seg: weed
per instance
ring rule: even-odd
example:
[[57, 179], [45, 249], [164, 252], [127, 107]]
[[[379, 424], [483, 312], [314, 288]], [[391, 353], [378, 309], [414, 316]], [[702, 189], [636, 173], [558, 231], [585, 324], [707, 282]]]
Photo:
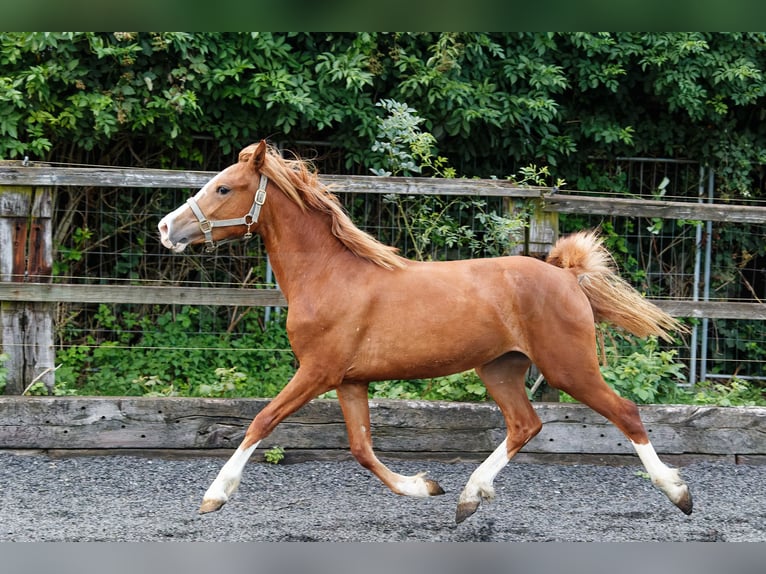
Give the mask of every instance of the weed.
[[264, 455], [265, 461], [271, 464], [279, 464], [283, 460], [285, 456], [285, 452], [283, 448], [279, 446], [275, 446], [265, 452]]

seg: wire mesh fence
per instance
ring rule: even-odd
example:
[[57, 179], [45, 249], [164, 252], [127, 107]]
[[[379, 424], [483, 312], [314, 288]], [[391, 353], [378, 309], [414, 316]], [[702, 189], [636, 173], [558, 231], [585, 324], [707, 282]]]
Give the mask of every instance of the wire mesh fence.
[[[137, 393], [152, 392], [160, 364], [168, 378], [182, 378], [184, 385], [225, 385], [225, 376], [212, 374], [218, 369], [250, 373], [253, 380], [264, 379], [263, 394], [269, 385], [285, 384], [294, 363], [284, 331], [284, 314], [278, 309], [256, 307], [167, 305], [148, 300], [139, 304], [57, 303], [56, 342], [60, 356], [77, 367], [56, 377], [97, 381], [101, 393], [108, 393], [108, 379], [127, 364]], [[156, 225], [161, 217], [183, 203], [194, 189], [58, 187], [54, 213], [54, 282], [79, 284], [172, 285], [178, 288], [199, 287], [275, 288], [264, 248], [256, 236], [248, 242], [226, 244], [213, 253], [191, 247], [181, 254], [171, 253], [159, 243]], [[766, 288], [766, 224], [733, 224], [660, 218], [561, 214], [558, 225], [561, 233], [599, 227], [623, 277], [650, 298], [763, 302]], [[437, 260], [519, 254], [533, 210], [522, 200], [494, 197], [349, 193], [337, 190], [342, 202], [356, 224], [385, 243], [396, 245], [406, 257]], [[694, 334], [672, 347], [688, 368], [689, 382], [736, 376], [758, 380], [766, 379], [766, 322], [728, 319], [690, 319]], [[713, 192], [706, 172], [693, 162], [626, 159], [600, 163], [568, 185], [609, 200], [610, 196], [694, 202], [705, 202]], [[328, 162], [343, 163], [337, 156], [327, 153]], [[198, 366], [191, 372], [183, 372], [192, 360]], [[322, 173], [334, 169], [317, 162]]]
[[[57, 382], [98, 394], [125, 393], [125, 379], [133, 383], [128, 392], [138, 394], [196, 392], [207, 395], [230, 388], [224, 378], [246, 374], [251, 381], [266, 380], [247, 392], [262, 396], [272, 394], [286, 383], [295, 364], [284, 331], [284, 314], [278, 309], [255, 307], [167, 305], [148, 300], [139, 304], [63, 303], [56, 304], [56, 341], [60, 362], [65, 365], [57, 374]], [[252, 289], [276, 287], [263, 246], [256, 235], [251, 241], [225, 244], [211, 254], [193, 246], [180, 254], [172, 253], [159, 243], [156, 225], [162, 216], [183, 203], [193, 190], [138, 188], [66, 188], [58, 195], [54, 212], [55, 246], [54, 282], [63, 284], [124, 285], [172, 285], [182, 290], [191, 287], [231, 287]], [[445, 259], [501, 254], [522, 237], [522, 219], [506, 215], [507, 198], [401, 197], [362, 193], [343, 193], [339, 195], [354, 220], [368, 232], [386, 242], [398, 245], [404, 255], [425, 259]]]
[[[642, 292], [653, 298], [683, 298], [695, 300], [763, 303], [766, 299], [766, 224], [743, 224], [635, 217], [563, 215], [559, 226], [563, 234], [583, 228], [601, 228], [623, 276]], [[759, 320], [704, 319], [691, 321], [694, 335], [675, 348], [690, 368], [689, 381], [738, 377], [766, 381], [766, 322]], [[578, 182], [579, 189], [595, 189], [600, 196], [616, 194], [638, 198], [693, 202], [721, 202], [714, 177], [695, 162], [633, 158], [626, 158], [598, 167], [599, 181], [584, 175]]]

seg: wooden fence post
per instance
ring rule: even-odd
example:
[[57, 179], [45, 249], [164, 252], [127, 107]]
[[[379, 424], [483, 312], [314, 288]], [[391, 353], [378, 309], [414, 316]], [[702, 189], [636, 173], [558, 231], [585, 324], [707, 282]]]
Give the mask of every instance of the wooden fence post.
[[559, 237], [559, 225], [558, 212], [544, 211], [544, 200], [536, 198], [527, 198], [519, 202], [514, 202], [509, 198], [506, 205], [506, 209], [514, 213], [522, 209], [528, 216], [529, 220], [524, 236], [524, 241], [513, 249], [511, 254], [532, 256], [538, 258], [544, 259]]
[[[24, 282], [51, 283], [52, 261], [52, 209], [53, 191], [48, 187], [14, 186], [0, 186], [0, 282]], [[0, 349], [8, 358], [4, 365], [6, 372], [5, 394], [22, 394], [28, 385], [38, 377], [50, 391], [54, 385], [54, 315], [55, 303], [0, 301]], [[13, 162], [0, 162], [4, 166]]]
[[[520, 207], [513, 204], [509, 199], [509, 210], [524, 209], [529, 217], [528, 225], [525, 231], [524, 242], [516, 247], [511, 253], [515, 255], [525, 255], [542, 259], [546, 257], [557, 240], [559, 235], [559, 226], [558, 213], [543, 211], [544, 204], [542, 199], [530, 198], [524, 200]], [[559, 402], [559, 392], [543, 382], [538, 399], [543, 402]], [[534, 365], [530, 371], [530, 377], [535, 378], [541, 375]]]

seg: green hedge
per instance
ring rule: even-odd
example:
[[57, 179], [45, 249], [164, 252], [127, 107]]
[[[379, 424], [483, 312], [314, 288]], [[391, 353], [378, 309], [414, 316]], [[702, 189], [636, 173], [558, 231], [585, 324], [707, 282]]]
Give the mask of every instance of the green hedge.
[[516, 162], [558, 166], [559, 175], [574, 182], [574, 171], [591, 156], [655, 156], [691, 158], [712, 165], [722, 179], [722, 193], [738, 197], [762, 194], [750, 181], [752, 169], [766, 162], [766, 124], [762, 120], [762, 99], [766, 91], [766, 33], [215, 33], [0, 33], [0, 158], [28, 157], [39, 160], [108, 162], [117, 158], [135, 164], [193, 167], [215, 161], [226, 164], [234, 152], [257, 138], [270, 137], [277, 141], [322, 140], [344, 151], [344, 169], [365, 171], [381, 162], [370, 151], [382, 111], [375, 104], [385, 98], [407, 103], [425, 119], [424, 129], [436, 137], [438, 148], [460, 175], [489, 177], [516, 173]]

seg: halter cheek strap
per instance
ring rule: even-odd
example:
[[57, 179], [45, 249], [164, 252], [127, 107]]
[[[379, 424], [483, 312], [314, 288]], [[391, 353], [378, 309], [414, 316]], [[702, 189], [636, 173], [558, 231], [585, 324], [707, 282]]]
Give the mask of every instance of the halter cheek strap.
[[212, 229], [216, 227], [225, 227], [241, 225], [246, 225], [246, 232], [243, 237], [247, 239], [252, 237], [251, 226], [258, 222], [261, 209], [266, 199], [266, 187], [268, 183], [268, 178], [264, 174], [260, 174], [260, 178], [259, 185], [254, 197], [254, 201], [248, 213], [242, 217], [238, 218], [223, 220], [208, 220], [203, 213], [194, 197], [190, 197], [187, 202], [198, 221], [200, 229], [203, 234], [205, 239], [206, 251], [211, 252], [219, 245], [227, 241], [221, 241], [216, 244], [212, 238]]

